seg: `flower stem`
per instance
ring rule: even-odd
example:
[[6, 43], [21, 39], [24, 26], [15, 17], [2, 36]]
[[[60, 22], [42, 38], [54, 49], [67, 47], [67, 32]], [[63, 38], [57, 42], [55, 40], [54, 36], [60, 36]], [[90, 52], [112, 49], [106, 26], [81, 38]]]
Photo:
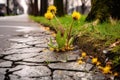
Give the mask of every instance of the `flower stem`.
[[74, 21], [73, 19], [71, 24], [67, 35], [68, 35], [67, 42], [67, 47], [71, 46], [69, 45], [69, 41], [71, 37], [72, 28]]
[[57, 28], [55, 26], [52, 22], [53, 21], [49, 20], [55, 30], [55, 32], [57, 32]]
[[55, 14], [54, 12], [53, 14], [56, 20], [59, 24], [62, 28], [63, 26], [58, 19]]
[[70, 26], [68, 34], [68, 41], [69, 41], [71, 36], [72, 28], [74, 21], [75, 20], [73, 20]]

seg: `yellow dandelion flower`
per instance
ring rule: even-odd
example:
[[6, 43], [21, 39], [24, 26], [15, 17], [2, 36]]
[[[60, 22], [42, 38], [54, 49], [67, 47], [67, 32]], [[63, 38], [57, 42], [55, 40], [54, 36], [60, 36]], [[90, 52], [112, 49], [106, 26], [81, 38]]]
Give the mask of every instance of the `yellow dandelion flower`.
[[79, 20], [81, 16], [79, 12], [74, 11], [72, 15], [72, 18], [75, 20]]
[[92, 61], [93, 64], [96, 64], [98, 62], [98, 58], [93, 58]]
[[110, 69], [111, 71], [111, 67], [112, 66], [108, 65], [106, 66], [102, 69], [102, 70], [104, 74], [106, 74], [111, 73]]
[[54, 16], [53, 15], [51, 12], [46, 12], [48, 13], [44, 13], [46, 14], [44, 15], [46, 19], [50, 20], [53, 19]]
[[55, 6], [53, 5], [52, 5], [48, 7], [48, 11], [53, 12], [51, 13], [56, 13], [57, 10]]
[[84, 57], [86, 57], [86, 53], [84, 52], [82, 52], [81, 56]]

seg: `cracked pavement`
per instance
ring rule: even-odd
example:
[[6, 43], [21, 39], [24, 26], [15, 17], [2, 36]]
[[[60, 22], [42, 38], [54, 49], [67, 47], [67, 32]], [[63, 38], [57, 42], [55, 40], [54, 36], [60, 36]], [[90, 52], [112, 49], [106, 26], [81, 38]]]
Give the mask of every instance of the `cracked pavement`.
[[[52, 39], [54, 39], [51, 34], [53, 33], [49, 31], [46, 31], [42, 25], [33, 25], [30, 27], [34, 26], [39, 27], [36, 29], [32, 28], [31, 30], [27, 32], [23, 30], [22, 34], [17, 34], [9, 38], [8, 39], [10, 46], [2, 51], [0, 53], [0, 80], [104, 80], [104, 76], [102, 74], [98, 73], [93, 74], [91, 71], [90, 71], [93, 66], [93, 65], [86, 63], [80, 65], [76, 62], [79, 57], [80, 57], [80, 53], [79, 50], [64, 52], [56, 52], [50, 51], [47, 45], [49, 42], [50, 37], [52, 37]], [[26, 25], [26, 23], [23, 24]], [[18, 20], [20, 19], [19, 17]], [[31, 23], [34, 24], [36, 23]]]

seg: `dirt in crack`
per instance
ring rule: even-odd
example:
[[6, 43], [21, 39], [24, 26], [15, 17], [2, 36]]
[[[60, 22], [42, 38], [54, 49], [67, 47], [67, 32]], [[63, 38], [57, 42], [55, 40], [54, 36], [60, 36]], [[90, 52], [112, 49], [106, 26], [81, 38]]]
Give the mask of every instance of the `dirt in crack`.
[[10, 80], [9, 74], [12, 74], [8, 71], [10, 70], [8, 68], [6, 71], [4, 80]]

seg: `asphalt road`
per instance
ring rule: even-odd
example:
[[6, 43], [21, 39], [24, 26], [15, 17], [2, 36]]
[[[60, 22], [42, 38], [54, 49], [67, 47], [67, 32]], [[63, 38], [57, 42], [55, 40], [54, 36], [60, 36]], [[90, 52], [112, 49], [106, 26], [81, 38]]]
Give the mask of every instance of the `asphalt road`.
[[27, 15], [20, 15], [18, 16], [14, 16], [0, 17], [0, 51], [8, 47], [9, 47], [10, 41], [9, 43], [8, 39], [13, 37], [13, 36], [22, 34], [24, 32], [28, 32], [32, 30], [36, 30], [34, 29], [38, 30], [38, 24], [36, 24], [29, 20]]

